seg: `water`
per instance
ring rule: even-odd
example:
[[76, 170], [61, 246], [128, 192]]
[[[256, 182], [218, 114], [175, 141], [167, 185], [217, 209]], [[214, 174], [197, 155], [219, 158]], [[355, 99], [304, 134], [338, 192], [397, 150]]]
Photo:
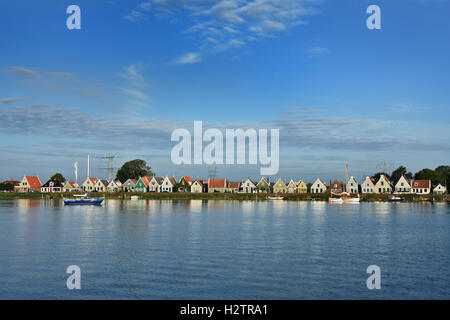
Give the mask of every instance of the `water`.
[[[60, 200], [2, 200], [0, 206], [0, 299], [303, 299], [450, 299], [450, 207], [446, 204], [364, 203], [357, 205], [330, 204], [323, 202], [254, 202], [222, 201], [159, 201], [155, 200], [123, 201], [107, 200], [103, 207], [65, 207]], [[65, 269], [70, 265], [78, 265], [81, 269], [81, 290], [67, 290]], [[368, 290], [366, 286], [366, 267], [374, 264], [381, 268], [381, 290]]]

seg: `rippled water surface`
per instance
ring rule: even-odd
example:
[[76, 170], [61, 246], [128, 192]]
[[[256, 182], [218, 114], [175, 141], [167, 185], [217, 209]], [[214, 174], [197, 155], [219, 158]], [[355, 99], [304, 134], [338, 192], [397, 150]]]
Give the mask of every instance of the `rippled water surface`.
[[[355, 205], [330, 204], [323, 202], [291, 202], [186, 201], [159, 201], [155, 200], [119, 201], [109, 200], [102, 206], [64, 206], [61, 201], [43, 200], [2, 200], [0, 204], [0, 299], [7, 299], [299, 299], [424, 299], [450, 299], [450, 206], [446, 204], [369, 203]], [[77, 264], [81, 269], [81, 290], [67, 290], [66, 285], [66, 267]], [[368, 265], [378, 265], [381, 269], [381, 290], [368, 290], [366, 285]]]

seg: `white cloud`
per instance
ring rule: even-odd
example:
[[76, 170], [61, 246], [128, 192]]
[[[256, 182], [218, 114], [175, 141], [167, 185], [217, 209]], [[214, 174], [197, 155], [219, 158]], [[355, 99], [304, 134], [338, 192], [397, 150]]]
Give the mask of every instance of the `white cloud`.
[[7, 105], [15, 102], [24, 100], [26, 98], [24, 97], [15, 98], [7, 97], [0, 100], [0, 102], [1, 105]]
[[173, 64], [181, 64], [179, 65], [192, 64], [197, 63], [201, 61], [201, 57], [198, 53], [192, 52], [184, 54], [180, 57], [179, 57], [173, 61]]
[[[194, 37], [199, 46], [199, 50], [204, 54], [216, 51], [221, 51], [243, 46], [248, 42], [244, 39], [258, 40], [267, 39], [284, 33], [295, 27], [306, 23], [308, 17], [317, 13], [317, 7], [323, 0], [176, 0], [149, 0], [139, 4], [129, 15], [128, 20], [137, 21], [149, 15], [173, 17], [178, 14], [191, 21], [191, 25], [184, 31]], [[186, 59], [187, 63], [198, 62], [192, 55], [190, 59]], [[236, 41], [236, 34], [240, 34], [239, 45]]]
[[318, 46], [315, 46], [308, 48], [307, 52], [309, 57], [311, 57], [324, 54], [329, 52], [330, 51], [326, 48]]

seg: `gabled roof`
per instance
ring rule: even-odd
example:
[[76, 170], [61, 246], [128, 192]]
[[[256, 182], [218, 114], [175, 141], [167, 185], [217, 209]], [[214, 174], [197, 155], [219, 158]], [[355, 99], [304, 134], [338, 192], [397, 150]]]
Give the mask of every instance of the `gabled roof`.
[[38, 177], [34, 176], [27, 176], [25, 177], [28, 182], [29, 186], [32, 188], [40, 188], [42, 184], [41, 183]]
[[326, 186], [328, 185], [320, 178], [317, 178], [315, 182], [313, 183], [319, 182]]
[[296, 183], [291, 179], [288, 185], [288, 187], [292, 185], [291, 184], [295, 187], [297, 186], [297, 183]]
[[196, 183], [203, 187], [203, 180], [199, 179], [197, 181], [196, 179], [194, 183]]
[[164, 180], [164, 178], [162, 177], [152, 177], [152, 179], [150, 181], [154, 179], [155, 179], [156, 183], [157, 182], [160, 186]]
[[140, 177], [140, 180], [143, 182], [145, 186], [148, 186], [151, 179], [150, 177]]
[[63, 183], [58, 180], [49, 180], [43, 185], [41, 186], [43, 187], [47, 187], [47, 188], [51, 186], [52, 187], [57, 187], [55, 188], [59, 187], [61, 188], [63, 187]]
[[88, 179], [92, 182], [91, 183], [95, 185], [98, 180], [97, 178], [90, 178]]
[[180, 179], [180, 183], [183, 178], [184, 178], [185, 181], [190, 185], [192, 185], [192, 181], [190, 177], [188, 176], [184, 176]]
[[265, 177], [262, 177], [258, 183], [257, 186], [258, 186], [263, 183], [267, 184], [268, 186], [269, 184], [269, 183]]
[[80, 186], [75, 182], [67, 182], [68, 185], [72, 188], [77, 188]]
[[389, 184], [387, 185], [390, 185], [390, 182], [385, 175], [380, 175], [380, 177], [378, 181], [377, 182], [377, 183], [382, 179], [384, 178], [385, 182]]
[[106, 187], [107, 187], [109, 183], [108, 180], [104, 179], [99, 179], [101, 180], [97, 180], [98, 183], [98, 181]]
[[137, 182], [137, 180], [136, 179], [132, 179], [130, 178], [126, 180], [124, 184], [128, 182], [130, 182], [134, 184], [135, 186]]
[[211, 188], [226, 188], [226, 179], [209, 179], [208, 182], [208, 187]]
[[171, 184], [173, 188], [177, 183], [174, 177], [166, 177]]
[[229, 188], [239, 188], [240, 183], [238, 182], [229, 182], [228, 185], [229, 183]]
[[431, 181], [429, 180], [412, 180], [411, 187], [414, 188], [426, 188], [430, 189], [431, 187]]

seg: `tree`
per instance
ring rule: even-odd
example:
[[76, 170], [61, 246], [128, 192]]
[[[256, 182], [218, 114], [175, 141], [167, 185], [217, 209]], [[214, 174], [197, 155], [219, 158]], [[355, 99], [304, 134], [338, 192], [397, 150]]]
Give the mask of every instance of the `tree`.
[[0, 183], [0, 191], [13, 191], [14, 189], [14, 184], [7, 182], [3, 182], [5, 183]]
[[379, 172], [375, 174], [370, 178], [372, 178], [376, 181], [374, 182], [377, 182], [382, 174], [389, 180], [391, 180], [390, 175], [386, 173], [382, 172]]
[[56, 173], [49, 179], [52, 180], [56, 180], [62, 182], [60, 183], [64, 183], [66, 180], [64, 176], [60, 173]]
[[139, 159], [134, 159], [136, 160], [129, 161], [123, 164], [121, 168], [117, 172], [116, 179], [120, 180], [123, 184], [127, 179], [139, 179], [139, 177], [152, 176], [153, 172], [151, 171], [151, 167], [147, 165], [146, 161]]
[[450, 188], [450, 166], [441, 165], [436, 168], [435, 171], [439, 173], [441, 177], [441, 182], [440, 182], [442, 185], [447, 184], [447, 190], [449, 190]]
[[392, 182], [396, 183], [401, 177], [403, 175], [407, 180], [411, 180], [413, 175], [412, 173], [407, 171], [406, 167], [402, 166], [399, 166], [397, 169], [392, 172], [391, 178]]
[[433, 186], [435, 186], [440, 183], [440, 184], [444, 184], [441, 174], [437, 171], [427, 168], [421, 170], [414, 175], [414, 179], [421, 180], [431, 180]]

